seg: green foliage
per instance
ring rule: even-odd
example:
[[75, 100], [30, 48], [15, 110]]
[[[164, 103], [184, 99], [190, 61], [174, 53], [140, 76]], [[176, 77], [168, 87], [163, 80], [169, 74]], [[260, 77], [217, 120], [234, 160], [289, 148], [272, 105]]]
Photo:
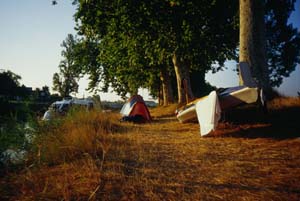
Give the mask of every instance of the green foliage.
[[220, 2], [203, 0], [203, 1], [129, 1], [108, 1], [104, 0], [100, 1], [91, 0], [89, 1], [79, 1], [77, 13], [75, 15], [78, 25], [78, 32], [88, 38], [95, 38], [99, 43], [98, 47], [99, 53], [97, 60], [100, 64], [101, 70], [87, 71], [92, 77], [96, 78], [97, 82], [92, 82], [91, 88], [101, 81], [104, 83], [103, 90], [107, 90], [110, 85], [118, 94], [125, 96], [127, 92], [135, 93], [139, 87], [145, 87], [149, 89], [155, 89], [157, 84], [152, 80], [160, 80], [153, 77], [159, 77], [159, 73], [162, 68], [166, 68], [170, 71], [171, 58], [175, 51], [179, 55], [181, 60], [186, 60], [192, 70], [200, 70], [204, 72], [211, 69], [211, 64], [217, 62], [222, 66], [225, 60], [229, 58], [235, 58], [236, 54], [235, 50], [237, 45], [238, 32], [236, 24], [236, 16], [238, 8], [238, 4], [229, 3], [232, 1]]
[[26, 122], [33, 114], [29, 107], [29, 103], [27, 102], [20, 103], [0, 98], [0, 125], [10, 121], [14, 120], [18, 122]]
[[34, 117], [37, 113], [42, 111], [47, 104], [34, 101], [46, 101], [40, 99], [41, 92], [50, 97], [49, 89], [45, 85], [42, 90], [36, 89], [31, 95], [31, 91], [27, 89], [24, 85], [20, 86], [19, 80], [22, 78], [10, 71], [1, 71], [0, 76], [0, 174], [2, 174], [2, 168], [8, 165], [13, 161], [20, 162], [23, 160], [24, 154], [31, 146], [31, 140], [34, 134], [37, 122]]
[[4, 125], [2, 124], [0, 131], [0, 153], [2, 153], [9, 148], [22, 148], [25, 138], [25, 136], [23, 130], [23, 126], [12, 119], [8, 124]]
[[268, 63], [270, 74], [270, 80], [272, 86], [280, 86], [284, 77], [288, 77], [291, 72], [295, 70], [296, 65], [300, 63], [300, 32], [294, 27], [290, 24], [288, 24], [288, 20], [292, 11], [294, 11], [294, 7], [296, 0], [282, 1], [276, 1], [268, 0], [266, 3], [266, 14], [265, 16], [267, 36], [267, 49]]
[[92, 91], [94, 90], [97, 91], [97, 87], [101, 81], [100, 78], [102, 74], [102, 68], [100, 62], [98, 62], [99, 48], [98, 49], [99, 43], [96, 39], [90, 38], [80, 38], [82, 39], [78, 40], [75, 48], [76, 54], [77, 55], [74, 59], [77, 66], [80, 66], [81, 70], [83, 74], [88, 74], [90, 82], [89, 83], [88, 89]]
[[[75, 63], [79, 66], [84, 74], [88, 74], [90, 79], [89, 88], [107, 92], [110, 87], [121, 96], [125, 97], [127, 93], [136, 93], [139, 87], [148, 88], [152, 94], [156, 94], [159, 87], [159, 76], [161, 69], [167, 69], [172, 75], [171, 58], [174, 53], [190, 67], [191, 73], [196, 71], [205, 86], [204, 75], [209, 70], [216, 72], [224, 67], [224, 62], [229, 59], [237, 59], [238, 31], [238, 1], [218, 1], [204, 0], [198, 1], [168, 0], [140, 1], [136, 0], [132, 1], [84, 0], [76, 0], [72, 2], [78, 7], [75, 15], [78, 33], [83, 36], [76, 49], [77, 55]], [[300, 36], [297, 30], [287, 23], [288, 18], [294, 9], [295, 0], [288, 1], [266, 1], [267, 49], [271, 83], [274, 86], [279, 86], [283, 78], [288, 76], [295, 69], [295, 65], [299, 62]], [[63, 81], [61, 76], [55, 74], [54, 79], [58, 86], [62, 86]]]
[[1, 114], [1, 120], [6, 120], [0, 123], [0, 175], [2, 171], [2, 168], [7, 167], [11, 167], [20, 164], [25, 161], [25, 153], [32, 148], [32, 144], [37, 126], [37, 122], [35, 118], [34, 118], [28, 113], [24, 113], [25, 111], [19, 111], [24, 115], [23, 118], [26, 116], [26, 119], [21, 119], [19, 114], [15, 116], [6, 116], [4, 119]]
[[1, 78], [1, 82], [4, 81], [2, 82], [6, 81], [8, 83], [15, 84], [13, 85], [20, 86], [19, 80], [21, 79], [21, 76], [18, 75], [8, 70], [7, 71], [3, 71], [0, 73], [1, 77], [0, 78]]
[[194, 70], [191, 74], [191, 83], [192, 89], [194, 93], [195, 97], [202, 97], [208, 95], [211, 91], [216, 89], [217, 88], [211, 85], [207, 82], [205, 80], [205, 75], [204, 77], [203, 72], [195, 71]]
[[72, 34], [69, 34], [66, 39], [65, 39], [61, 45], [64, 48], [61, 53], [64, 59], [60, 61], [59, 68], [60, 72], [53, 75], [53, 89], [54, 91], [58, 91], [62, 97], [65, 97], [70, 95], [70, 93], [74, 92], [78, 92], [78, 81], [80, 77], [81, 72], [81, 68], [77, 64], [74, 59], [79, 56], [76, 51], [76, 45], [77, 41]]
[[19, 81], [21, 78], [22, 77], [8, 70], [6, 71], [1, 71], [0, 74], [0, 97], [4, 98], [11, 99], [17, 96], [22, 97], [27, 97], [29, 96], [28, 91], [27, 91], [25, 86], [24, 85], [20, 86], [20, 82]]

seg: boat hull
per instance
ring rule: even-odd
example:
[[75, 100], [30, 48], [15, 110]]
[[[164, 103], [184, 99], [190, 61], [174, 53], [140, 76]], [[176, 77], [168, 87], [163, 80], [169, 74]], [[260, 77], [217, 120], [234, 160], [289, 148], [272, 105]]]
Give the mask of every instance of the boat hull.
[[[239, 86], [237, 87], [233, 87], [226, 89], [220, 93], [218, 93], [218, 95], [220, 106], [222, 111], [225, 110], [235, 107], [242, 104], [248, 104], [256, 102], [258, 98], [258, 94], [259, 92], [258, 88], [252, 88], [243, 86]], [[192, 121], [196, 121], [197, 119], [196, 107], [196, 103], [201, 100], [205, 99], [209, 96], [207, 96], [197, 99], [183, 107], [179, 108], [177, 114], [177, 119], [182, 123], [190, 122]]]
[[177, 112], [176, 116], [178, 120], [182, 123], [190, 122], [195, 121], [197, 121], [196, 107], [196, 103], [199, 101], [204, 99], [208, 97], [206, 95], [205, 97], [199, 98], [178, 109]]

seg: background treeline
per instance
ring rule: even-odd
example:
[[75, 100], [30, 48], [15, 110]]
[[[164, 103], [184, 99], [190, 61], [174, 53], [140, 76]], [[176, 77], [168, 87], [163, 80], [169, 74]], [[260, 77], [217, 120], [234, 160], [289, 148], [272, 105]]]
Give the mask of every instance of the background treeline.
[[34, 90], [30, 87], [20, 84], [21, 77], [18, 75], [10, 71], [1, 70], [0, 73], [0, 174], [3, 166], [8, 164], [4, 161], [8, 161], [7, 150], [12, 153], [19, 153], [26, 150], [28, 147], [28, 136], [33, 135], [32, 130], [36, 127], [38, 119], [52, 102], [61, 98], [57, 95], [51, 95], [47, 86], [42, 87], [42, 89], [38, 88]]
[[14, 118], [18, 121], [22, 121], [26, 122], [28, 120], [28, 116], [32, 116], [32, 114], [37, 114], [41, 115], [42, 112], [46, 110], [50, 103], [61, 98], [56, 94], [50, 94], [49, 89], [47, 86], [41, 88], [37, 88], [34, 90], [30, 87], [25, 86], [20, 84], [21, 77], [18, 75], [10, 71], [1, 70], [0, 73], [0, 123], [4, 123], [9, 119]]

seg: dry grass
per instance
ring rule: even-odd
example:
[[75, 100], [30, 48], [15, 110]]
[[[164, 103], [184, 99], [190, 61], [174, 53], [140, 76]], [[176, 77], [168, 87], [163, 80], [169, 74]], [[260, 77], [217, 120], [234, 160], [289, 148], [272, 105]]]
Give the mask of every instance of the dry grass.
[[111, 137], [109, 136], [115, 132], [121, 132], [126, 129], [118, 122], [119, 116], [118, 114], [109, 113], [100, 113], [96, 111], [92, 112], [80, 111], [72, 115], [67, 117], [58, 128], [44, 129], [37, 140], [38, 148], [38, 159], [41, 163], [45, 162], [52, 165], [72, 160], [87, 153], [92, 156], [97, 158], [101, 158], [105, 151], [106, 152], [109, 147]]
[[177, 104], [171, 104], [173, 105], [166, 106], [162, 106], [151, 109], [151, 113], [150, 111], [152, 117], [155, 118], [172, 117], [174, 117], [175, 113], [175, 111], [177, 108]]
[[[241, 108], [228, 112], [226, 122], [221, 123], [215, 137], [201, 138], [199, 134], [199, 124], [179, 124], [176, 119], [171, 117], [174, 110], [174, 105], [169, 108], [157, 108], [150, 111], [155, 120], [151, 124], [139, 125], [119, 123], [116, 115], [105, 117], [101, 114], [83, 115], [66, 122], [58, 130], [63, 137], [59, 140], [47, 139], [45, 144], [41, 144], [41, 163], [17, 173], [11, 174], [0, 182], [0, 198], [15, 200], [300, 200], [300, 134], [299, 121], [294, 115], [299, 115], [300, 102], [293, 99], [287, 100], [273, 100], [269, 106], [270, 112], [266, 117], [254, 116], [260, 114], [253, 106]], [[276, 131], [280, 127], [281, 137]], [[276, 124], [283, 120], [280, 125]]]

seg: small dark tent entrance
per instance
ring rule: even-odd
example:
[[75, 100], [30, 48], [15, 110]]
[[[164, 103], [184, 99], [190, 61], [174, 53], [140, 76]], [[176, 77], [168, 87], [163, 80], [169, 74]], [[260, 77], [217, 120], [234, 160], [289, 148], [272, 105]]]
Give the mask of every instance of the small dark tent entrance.
[[151, 119], [150, 113], [141, 95], [134, 95], [124, 104], [120, 112], [123, 116], [122, 120], [125, 121], [130, 121], [138, 123], [148, 122], [152, 120]]

